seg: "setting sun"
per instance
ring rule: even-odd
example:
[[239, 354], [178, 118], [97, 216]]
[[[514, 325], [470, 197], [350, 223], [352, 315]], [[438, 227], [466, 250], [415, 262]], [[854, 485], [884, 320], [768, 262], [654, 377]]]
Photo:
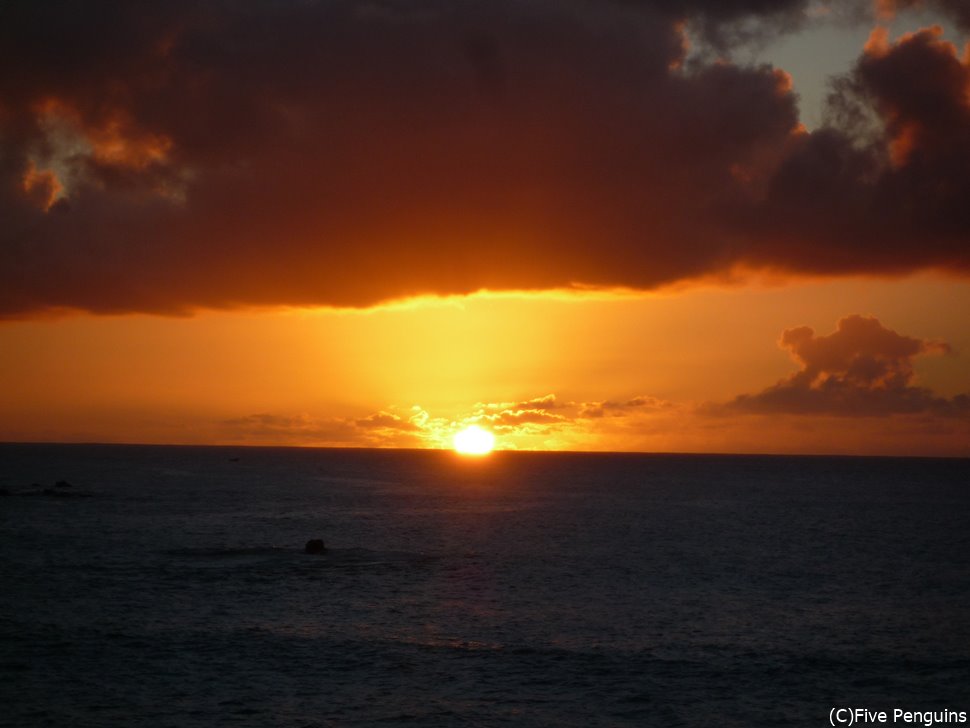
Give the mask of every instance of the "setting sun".
[[458, 453], [466, 455], [485, 455], [493, 450], [495, 443], [495, 438], [492, 433], [476, 425], [472, 425], [462, 430], [455, 435], [453, 440], [454, 448]]

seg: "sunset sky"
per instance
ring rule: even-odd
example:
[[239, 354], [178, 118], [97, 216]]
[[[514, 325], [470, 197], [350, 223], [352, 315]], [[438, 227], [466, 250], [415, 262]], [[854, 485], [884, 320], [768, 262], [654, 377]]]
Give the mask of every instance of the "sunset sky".
[[449, 447], [454, 433], [472, 422], [495, 432], [499, 448], [692, 452], [970, 455], [970, 3], [958, 0], [275, 0], [179, 2], [10, 3], [0, 8], [0, 441], [427, 447]]

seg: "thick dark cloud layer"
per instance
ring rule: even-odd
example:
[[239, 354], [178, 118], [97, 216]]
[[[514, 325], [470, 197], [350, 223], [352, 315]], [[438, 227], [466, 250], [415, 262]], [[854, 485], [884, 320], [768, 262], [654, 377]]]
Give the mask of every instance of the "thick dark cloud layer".
[[847, 416], [858, 417], [921, 413], [946, 416], [970, 417], [970, 396], [962, 395], [949, 399], [935, 395], [931, 390], [914, 385], [913, 359], [918, 355], [951, 353], [947, 343], [911, 338], [886, 328], [876, 318], [851, 315], [839, 321], [835, 332], [825, 336], [817, 336], [813, 329], [805, 326], [789, 329], [782, 334], [780, 345], [789, 351], [801, 368], [789, 377], [755, 395], [741, 395], [719, 411]]
[[724, 63], [685, 64], [685, 21], [714, 42], [729, 43], [738, 24], [791, 25], [804, 16], [807, 2], [666, 0], [611, 2], [580, 0], [218, 2], [183, 0], [146, 7], [106, 1], [79, 3], [12, 2], [0, 10], [0, 316], [17, 317], [60, 308], [178, 313], [200, 307], [274, 304], [359, 306], [418, 293], [463, 293], [481, 289], [537, 289], [575, 285], [649, 288], [746, 267], [806, 273], [904, 272], [927, 267], [969, 271], [970, 119], [967, 63], [934, 31], [921, 32], [892, 45], [875, 39], [833, 101], [833, 125], [809, 135], [800, 128], [795, 95], [781, 70]]

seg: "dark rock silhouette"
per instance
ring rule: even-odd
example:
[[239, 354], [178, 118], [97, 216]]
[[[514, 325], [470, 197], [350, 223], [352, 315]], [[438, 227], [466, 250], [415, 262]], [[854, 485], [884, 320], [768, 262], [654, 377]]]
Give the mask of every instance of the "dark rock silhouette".
[[63, 480], [59, 480], [55, 482], [55, 488], [70, 488], [74, 486], [68, 482]]
[[307, 542], [305, 546], [305, 553], [310, 554], [320, 554], [325, 553], [326, 549], [323, 539], [312, 539]]

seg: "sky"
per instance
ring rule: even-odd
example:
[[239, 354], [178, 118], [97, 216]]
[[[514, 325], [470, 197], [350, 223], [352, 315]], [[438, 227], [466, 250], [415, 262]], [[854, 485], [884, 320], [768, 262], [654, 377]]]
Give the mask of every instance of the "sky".
[[499, 448], [677, 452], [819, 453], [970, 456], [970, 6], [960, 0], [321, 0], [179, 1], [147, 7], [122, 2], [10, 3], [0, 9], [0, 441], [112, 442], [367, 447], [449, 447], [454, 433], [472, 423], [493, 431]]

